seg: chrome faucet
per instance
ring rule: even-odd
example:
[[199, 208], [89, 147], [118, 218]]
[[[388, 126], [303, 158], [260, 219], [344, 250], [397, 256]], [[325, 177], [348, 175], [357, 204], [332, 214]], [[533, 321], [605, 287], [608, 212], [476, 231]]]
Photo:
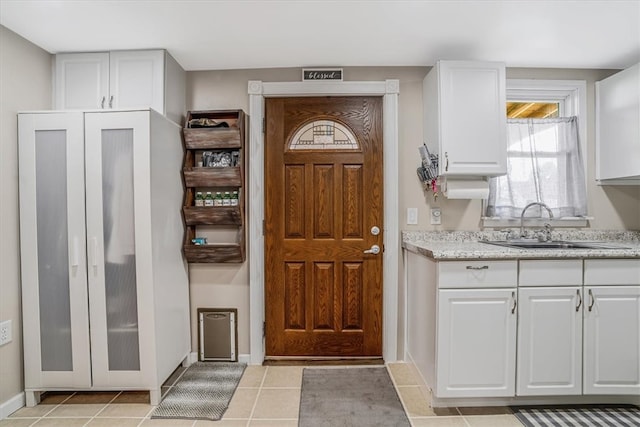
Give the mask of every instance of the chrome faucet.
[[[521, 237], [525, 237], [524, 230], [524, 217], [525, 213], [528, 209], [529, 208], [535, 205], [541, 206], [547, 210], [548, 214], [550, 220], [554, 218], [551, 210], [546, 204], [539, 202], [532, 202], [525, 206], [521, 213], [520, 236]], [[550, 234], [551, 230], [549, 224], [549, 226], [547, 234], [549, 240], [550, 238]], [[546, 223], [545, 226], [546, 228]]]

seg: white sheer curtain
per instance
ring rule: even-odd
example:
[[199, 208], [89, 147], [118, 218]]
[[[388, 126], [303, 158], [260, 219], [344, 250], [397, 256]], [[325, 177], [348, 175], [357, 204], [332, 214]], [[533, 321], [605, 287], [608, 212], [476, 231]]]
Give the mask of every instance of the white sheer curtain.
[[[587, 216], [586, 190], [584, 166], [579, 142], [577, 117], [544, 119], [507, 119], [508, 157], [507, 175], [490, 179], [490, 191], [486, 213], [487, 217], [512, 218], [519, 218], [524, 207], [530, 202], [542, 202], [550, 207], [555, 218]], [[527, 211], [527, 216], [540, 217], [541, 211], [535, 207]]]

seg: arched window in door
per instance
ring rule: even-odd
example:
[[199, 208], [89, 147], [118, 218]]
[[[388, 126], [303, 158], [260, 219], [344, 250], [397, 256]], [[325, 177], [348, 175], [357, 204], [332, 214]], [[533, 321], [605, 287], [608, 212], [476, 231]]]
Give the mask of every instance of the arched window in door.
[[358, 142], [354, 134], [344, 125], [336, 121], [330, 120], [314, 120], [303, 125], [295, 132], [288, 145], [288, 150], [356, 150], [360, 149]]

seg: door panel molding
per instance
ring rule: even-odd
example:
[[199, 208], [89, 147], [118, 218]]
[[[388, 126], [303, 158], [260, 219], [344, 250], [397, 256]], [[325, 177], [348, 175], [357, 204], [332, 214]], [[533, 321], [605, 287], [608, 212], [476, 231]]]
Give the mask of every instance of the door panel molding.
[[264, 99], [268, 97], [324, 96], [383, 96], [383, 140], [384, 212], [385, 224], [383, 232], [384, 251], [383, 256], [383, 356], [386, 362], [398, 361], [398, 294], [400, 243], [398, 201], [399, 160], [398, 139], [398, 106], [399, 80], [385, 80], [387, 81], [353, 82], [273, 82], [248, 81], [250, 121], [249, 164], [250, 171], [249, 195], [252, 214], [250, 218], [249, 231], [250, 307], [250, 351], [252, 364], [263, 364], [265, 352], [263, 330], [265, 306], [264, 281], [265, 261], [263, 228], [265, 188], [264, 183], [264, 136], [263, 132], [264, 110]]

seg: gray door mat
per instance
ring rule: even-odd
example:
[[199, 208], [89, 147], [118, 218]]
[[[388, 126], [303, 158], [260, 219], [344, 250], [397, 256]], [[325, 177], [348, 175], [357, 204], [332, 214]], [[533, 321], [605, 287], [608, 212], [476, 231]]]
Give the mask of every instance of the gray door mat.
[[158, 407], [152, 412], [151, 419], [188, 419], [219, 420], [226, 410], [244, 371], [246, 364], [242, 363], [212, 362], [196, 362], [189, 367], [178, 381], [174, 384]]
[[352, 368], [323, 369], [317, 368], [304, 368], [303, 373], [299, 420], [299, 427], [333, 427], [337, 426], [348, 427], [409, 427], [410, 423], [406, 415], [391, 379], [385, 367], [365, 368]]

